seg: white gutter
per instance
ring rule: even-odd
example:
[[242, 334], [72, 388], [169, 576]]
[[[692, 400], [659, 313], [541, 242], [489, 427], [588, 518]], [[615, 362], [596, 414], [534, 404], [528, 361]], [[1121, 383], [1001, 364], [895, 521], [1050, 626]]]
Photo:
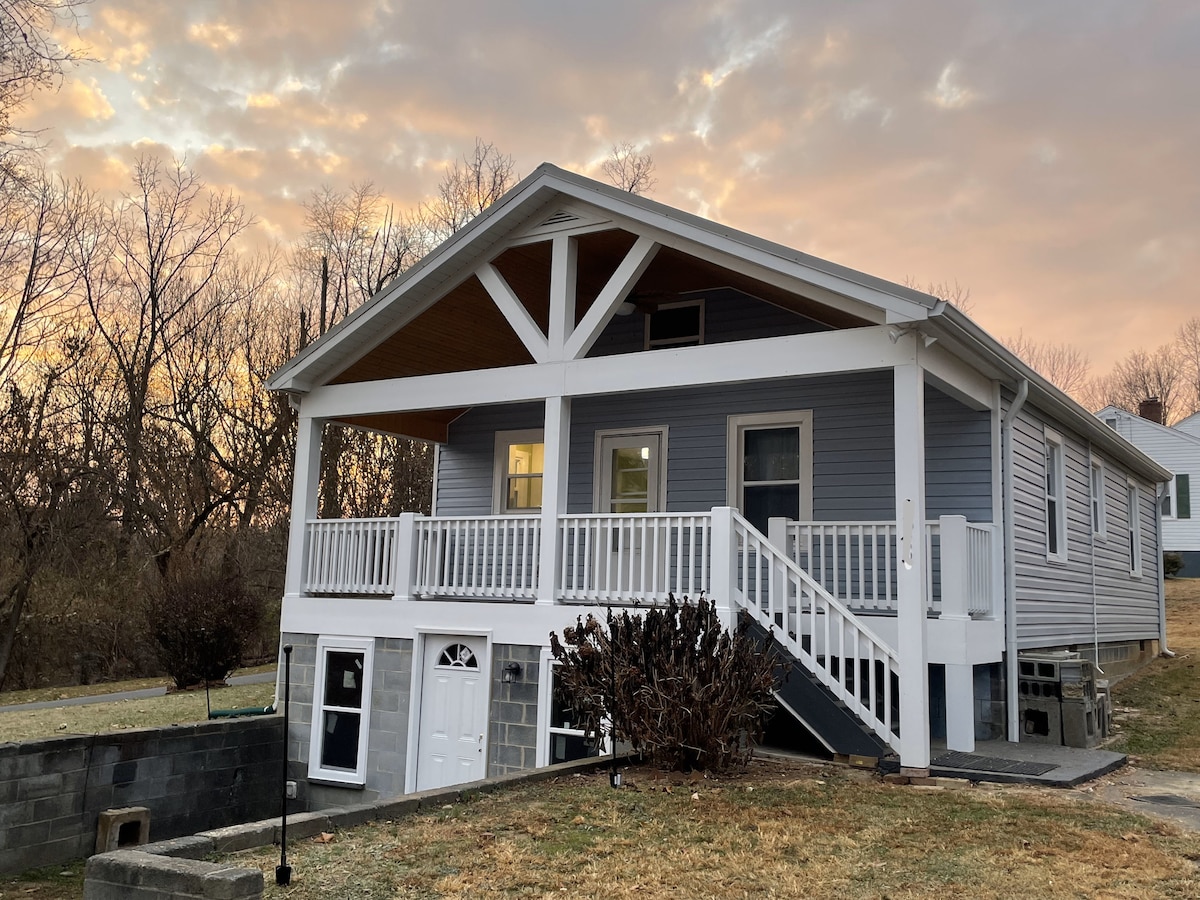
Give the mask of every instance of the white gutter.
[[1029, 394], [1029, 380], [1022, 378], [1018, 384], [1017, 394], [1001, 422], [1003, 460], [1001, 477], [1003, 490], [1004, 546], [1006, 696], [1008, 741], [1019, 742], [1020, 725], [1019, 718], [1017, 646], [1017, 629], [1015, 595], [1015, 556], [1013, 548], [1014, 540], [1014, 506], [1012, 486], [1004, 483], [1012, 479], [1013, 461], [1013, 446], [1012, 427]]

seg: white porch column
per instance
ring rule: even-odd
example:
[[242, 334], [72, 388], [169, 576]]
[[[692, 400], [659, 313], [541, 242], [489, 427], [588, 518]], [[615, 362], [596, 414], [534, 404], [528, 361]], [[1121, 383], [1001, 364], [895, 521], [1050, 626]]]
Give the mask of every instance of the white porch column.
[[[945, 623], [956, 623], [954, 633], [961, 635], [965, 653], [971, 620], [969, 615], [971, 584], [968, 565], [967, 521], [964, 516], [941, 516], [939, 522], [941, 585], [941, 606], [940, 619]], [[945, 668], [946, 735], [946, 749], [969, 753], [975, 750], [974, 717], [973, 667], [969, 664], [947, 664]]]
[[542, 485], [541, 530], [536, 604], [553, 604], [557, 601], [561, 548], [559, 517], [566, 513], [567, 482], [570, 429], [570, 398], [558, 396], [546, 398], [544, 424], [544, 463]]
[[925, 515], [924, 379], [922, 369], [916, 363], [894, 367], [895, 495], [898, 533], [897, 588], [898, 635], [897, 650], [900, 668], [900, 753], [902, 770], [928, 770], [930, 758], [926, 606], [925, 589], [926, 580]]
[[299, 596], [302, 592], [307, 543], [307, 521], [317, 516], [322, 433], [324, 421], [300, 414], [298, 424], [287, 558], [285, 574], [285, 596]]
[[709, 598], [714, 604], [725, 627], [731, 630], [736, 622], [736, 615], [739, 608], [735, 595], [737, 588], [737, 547], [733, 526], [731, 507], [716, 507], [711, 510], [710, 568]]

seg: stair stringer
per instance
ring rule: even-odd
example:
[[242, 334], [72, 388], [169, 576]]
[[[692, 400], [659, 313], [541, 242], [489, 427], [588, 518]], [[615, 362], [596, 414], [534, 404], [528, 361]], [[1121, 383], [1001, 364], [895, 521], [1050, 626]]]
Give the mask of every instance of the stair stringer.
[[816, 737], [830, 753], [837, 755], [883, 758], [893, 751], [883, 740], [842, 702], [831, 691], [760, 624], [751, 619], [749, 631], [760, 647], [771, 646], [776, 653], [790, 664], [790, 671], [779, 678], [775, 696], [781, 707]]

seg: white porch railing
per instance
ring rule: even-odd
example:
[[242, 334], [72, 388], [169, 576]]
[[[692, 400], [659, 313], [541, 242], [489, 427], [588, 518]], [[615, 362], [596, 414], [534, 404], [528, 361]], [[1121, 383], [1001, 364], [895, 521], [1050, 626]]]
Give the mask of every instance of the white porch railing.
[[[857, 611], [896, 612], [897, 525], [894, 521], [830, 522], [779, 522], [770, 533], [773, 545], [787, 548], [787, 556], [837, 599]], [[925, 592], [927, 608], [932, 615], [957, 610], [975, 617], [993, 616], [997, 566], [992, 551], [993, 525], [969, 523], [961, 516], [947, 516], [925, 524]]]
[[895, 651], [850, 610], [756, 530], [737, 512], [729, 509], [727, 517], [714, 517], [714, 561], [728, 555], [733, 557], [727, 570], [714, 573], [713, 582], [733, 584], [732, 602], [749, 613], [810, 671], [887, 744], [899, 749], [898, 663]]
[[[406, 514], [398, 518], [308, 521], [303, 587], [307, 593], [374, 596], [434, 596], [497, 600], [535, 600], [537, 592], [541, 521], [537, 516], [499, 516], [432, 518]], [[694, 597], [709, 590], [713, 561], [712, 514], [567, 515], [559, 520], [561, 548], [557, 595], [562, 601], [606, 604], [663, 601], [669, 593]], [[896, 612], [896, 524], [892, 522], [793, 522], [772, 519], [769, 542], [833, 598], [855, 612]], [[926, 603], [931, 614], [994, 618], [1002, 576], [993, 525], [970, 523], [957, 515], [926, 523]]]
[[395, 587], [394, 570], [399, 519], [391, 518], [349, 519], [308, 520], [307, 525], [307, 549], [304, 572], [304, 589], [311, 593], [324, 593], [372, 595], [392, 595]]
[[559, 586], [559, 597], [568, 601], [602, 604], [627, 603], [634, 600], [652, 602], [665, 600], [669, 593], [694, 598], [708, 589], [708, 568], [710, 553], [710, 515], [657, 513], [571, 516], [559, 518], [562, 546]]
[[417, 517], [415, 521], [416, 541], [412, 589], [414, 595], [521, 600], [535, 600], [538, 584], [538, 562], [542, 522], [538, 516], [485, 516], [442, 518]]

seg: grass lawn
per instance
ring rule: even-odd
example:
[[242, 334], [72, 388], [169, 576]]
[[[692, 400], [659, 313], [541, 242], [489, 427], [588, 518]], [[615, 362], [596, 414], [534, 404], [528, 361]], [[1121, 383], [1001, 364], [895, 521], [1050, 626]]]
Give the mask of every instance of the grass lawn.
[[938, 897], [1136, 898], [1200, 896], [1200, 836], [1075, 798], [1071, 792], [1013, 787], [929, 788], [886, 785], [870, 774], [815, 764], [757, 760], [746, 775], [719, 779], [691, 778], [642, 769], [628, 771], [625, 789], [611, 790], [605, 772], [519, 787], [395, 823], [375, 824], [296, 843], [288, 850], [295, 877], [289, 889], [273, 885], [278, 847], [225, 856], [230, 864], [262, 867], [268, 884], [266, 897], [307, 900], [319, 898], [634, 897], [707, 898], [786, 897], [827, 898]]
[[1160, 658], [1113, 688], [1114, 718], [1118, 736], [1109, 747], [1138, 758], [1134, 761], [1148, 768], [1200, 772], [1200, 579], [1179, 579], [1166, 581], [1168, 633], [1168, 647], [1177, 655], [1173, 658]]
[[[141, 699], [0, 713], [0, 741], [15, 741], [69, 734], [87, 734], [114, 731], [132, 728], [155, 727], [204, 721], [207, 717], [205, 691], [190, 690]], [[215, 688], [210, 691], [213, 709], [270, 705], [274, 697], [274, 683]], [[164, 682], [160, 680], [156, 683], [129, 682], [105, 685], [108, 691], [134, 690], [139, 688], [161, 686]], [[17, 703], [12, 694], [0, 695], [0, 704]]]

